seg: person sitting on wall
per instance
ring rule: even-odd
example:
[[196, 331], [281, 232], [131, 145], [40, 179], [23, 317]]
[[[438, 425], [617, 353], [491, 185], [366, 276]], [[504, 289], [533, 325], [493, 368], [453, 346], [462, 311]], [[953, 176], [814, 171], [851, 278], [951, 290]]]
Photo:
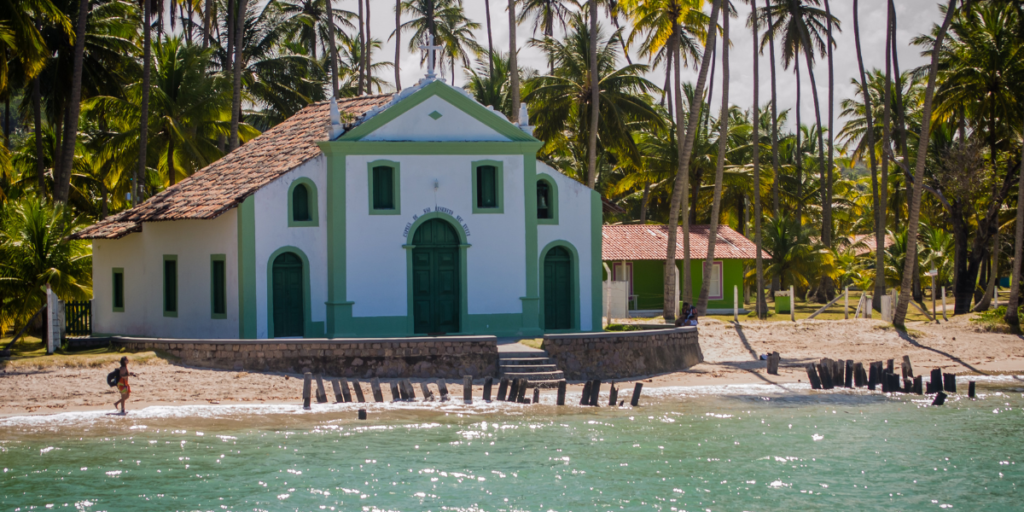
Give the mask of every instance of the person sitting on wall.
[[697, 326], [697, 311], [688, 302], [684, 302], [682, 309], [681, 315], [676, 319], [675, 326], [679, 327], [682, 326]]

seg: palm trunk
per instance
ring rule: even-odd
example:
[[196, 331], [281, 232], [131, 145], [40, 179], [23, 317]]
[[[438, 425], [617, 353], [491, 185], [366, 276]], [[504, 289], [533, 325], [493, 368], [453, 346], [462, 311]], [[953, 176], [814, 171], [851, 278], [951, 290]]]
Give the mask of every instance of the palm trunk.
[[[876, 269], [884, 269], [884, 256], [888, 201], [888, 155], [891, 147], [890, 132], [889, 128], [891, 119], [891, 48], [892, 44], [891, 13], [888, 9], [885, 51], [885, 80], [883, 100], [883, 128], [881, 177], [879, 186], [880, 202], [881, 208], [875, 212], [877, 217], [875, 234], [876, 250]], [[877, 271], [876, 275], [874, 293], [873, 306], [881, 310], [881, 298], [886, 292], [884, 271]], [[910, 241], [908, 245], [916, 245], [916, 241]]]
[[[772, 140], [772, 161], [774, 177], [772, 185], [773, 215], [778, 218], [780, 212], [780, 188], [781, 169], [779, 155], [777, 89], [775, 48], [773, 35], [774, 27], [770, 11], [770, 0], [765, 0], [768, 28], [770, 67], [771, 90]], [[779, 288], [778, 278], [773, 278], [773, 291]]]
[[359, 52], [359, 60], [356, 66], [357, 68], [357, 96], [362, 96], [364, 92], [363, 85], [364, 71], [365, 73], [364, 65], [365, 47], [366, 49], [365, 38], [363, 4], [363, 0], [357, 0], [358, 6], [357, 16], [359, 27], [359, 40], [358, 44]]
[[211, 37], [211, 25], [213, 0], [205, 0], [204, 5], [202, 30], [203, 34], [203, 50], [208, 49]]
[[235, 52], [233, 66], [233, 93], [230, 147], [231, 151], [239, 147], [240, 143], [239, 136], [239, 127], [241, 115], [241, 73], [243, 57], [242, 52], [244, 37], [244, 32], [246, 13], [247, 0], [239, 0], [235, 18], [236, 22], [235, 31]]
[[147, 154], [149, 106], [151, 71], [151, 0], [143, 0], [144, 6], [144, 26], [142, 86], [142, 93], [140, 113], [139, 157], [131, 194], [133, 205], [137, 205], [144, 188]]
[[60, 170], [54, 173], [54, 201], [66, 203], [69, 197], [70, 185], [81, 105], [81, 100], [83, 69], [85, 35], [89, 9], [89, 0], [80, 0], [76, 31], [72, 77], [71, 92], [68, 107], [68, 119], [65, 125]]
[[796, 103], [794, 108], [796, 120], [794, 160], [796, 175], [797, 197], [795, 213], [797, 231], [800, 232], [802, 228], [803, 199], [803, 163], [800, 139], [801, 135], [801, 86], [800, 63], [799, 59], [795, 59], [795, 63], [794, 70], [796, 78]]
[[[225, 72], [229, 69], [233, 69], [232, 61], [233, 62], [235, 34], [236, 20], [235, 16], [236, 12], [236, 5], [235, 0], [227, 0], [226, 6], [227, 10], [226, 17], [227, 33], [227, 42], [226, 61], [224, 67]], [[315, 51], [316, 45], [314, 44], [312, 50], [314, 60], [315, 58]]]
[[[674, 79], [674, 100], [676, 107], [676, 131], [679, 169], [674, 182], [667, 228], [667, 250], [664, 277], [664, 295], [663, 317], [669, 322], [674, 321], [677, 304], [673, 304], [675, 288], [674, 272], [676, 257], [676, 248], [680, 211], [687, 212], [688, 208], [686, 197], [689, 186], [689, 165], [694, 139], [699, 122], [700, 104], [699, 99], [703, 97], [705, 81], [707, 77], [711, 54], [707, 49], [716, 47], [717, 30], [709, 30], [694, 95], [695, 101], [691, 102], [687, 122], [688, 126], [685, 134], [681, 133], [683, 119], [680, 78], [679, 35], [680, 28], [677, 23], [674, 28], [673, 41], [670, 47], [675, 60]], [[682, 296], [686, 300], [692, 295], [689, 267], [689, 219], [684, 215], [683, 222], [683, 230], [684, 246]], [[714, 0], [710, 17], [709, 26], [714, 27], [717, 23], [721, 0]]]
[[44, 151], [42, 136], [42, 127], [41, 104], [40, 84], [38, 76], [32, 80], [32, 103], [34, 122], [34, 127], [36, 158], [36, 168], [38, 191], [39, 197], [45, 197], [47, 192], [45, 180]]
[[[834, 133], [833, 129], [834, 111], [834, 75], [833, 54], [832, 17], [828, 0], [823, 0], [827, 18], [827, 36], [828, 92], [828, 149], [826, 169], [823, 173], [823, 228], [822, 239], [826, 247], [832, 248], [832, 210], [834, 155]], [[825, 289], [824, 297], [819, 295], [819, 301], [830, 300], [834, 297], [834, 284], [829, 276], [822, 276], [821, 284], [818, 291]]]
[[[930, 135], [932, 108], [938, 64], [939, 50], [942, 46], [947, 31], [956, 10], [956, 0], [950, 0], [943, 23], [936, 36], [931, 58], [928, 83], [926, 89], [924, 106], [922, 112], [921, 133], [917, 155], [927, 155]], [[899, 302], [893, 320], [894, 325], [904, 326], [908, 303], [910, 299], [912, 271], [917, 255], [917, 243], [910, 243], [907, 248], [905, 266]], [[908, 221], [908, 240], [916, 241], [918, 236], [921, 198], [924, 169], [927, 158], [919, 157], [915, 163], [914, 181], [912, 203]], [[968, 9], [973, 0], [965, 0], [963, 8]]]
[[597, 181], [597, 136], [599, 122], [600, 102], [599, 75], [597, 60], [598, 31], [597, 24], [597, 2], [593, 0], [590, 3], [590, 38], [589, 57], [591, 100], [590, 124], [588, 138], [588, 161], [587, 182], [588, 188], [595, 189]]
[[[1004, 320], [1016, 330], [1019, 330], [1020, 320], [1018, 314], [1018, 310], [1020, 299], [1020, 286], [1022, 271], [1022, 266], [1021, 262], [1024, 257], [1024, 247], [1022, 243], [1024, 239], [1024, 179], [1019, 179], [1015, 231], [1014, 254], [1012, 269], [1012, 280], [1010, 284], [1010, 295]], [[1024, 178], [1024, 144], [1022, 150], [1020, 168], [1020, 176]]]
[[[494, 55], [493, 48], [493, 42], [490, 13], [489, 8], [489, 0], [485, 0], [485, 8], [486, 24], [488, 43], [488, 57], [489, 73], [488, 77], [492, 80], [494, 80], [493, 55]], [[402, 0], [396, 0], [400, 2]]]
[[719, 222], [722, 184], [725, 160], [725, 154], [728, 149], [729, 109], [729, 83], [730, 79], [729, 58], [729, 41], [730, 17], [727, 9], [723, 17], [722, 80], [722, 100], [719, 131], [718, 149], [710, 225], [708, 240], [707, 258], [703, 269], [701, 286], [699, 294], [697, 307], [700, 314], [706, 314], [709, 292], [710, 274], [712, 267], [717, 239], [717, 233]]
[[[903, 103], [902, 88], [902, 77], [898, 59], [897, 44], [892, 44], [891, 55], [893, 66], [893, 73], [896, 82], [895, 93], [897, 143], [900, 147], [903, 158], [903, 163], [900, 170], [903, 172], [905, 179], [907, 207], [909, 211], [912, 194], [912, 178], [909, 171], [910, 161], [908, 143], [908, 136], [905, 119], [906, 109]], [[892, 18], [891, 31], [894, 42], [897, 31], [897, 19], [894, 2], [890, 0], [889, 5], [890, 14]]]
[[520, 100], [519, 79], [517, 59], [516, 31], [515, 8], [515, 0], [508, 0], [509, 30], [509, 69], [511, 93], [511, 119], [514, 124], [519, 122], [518, 118], [520, 107]]
[[760, 152], [760, 135], [759, 84], [758, 39], [759, 33], [756, 12], [756, 0], [750, 0], [752, 10], [755, 14], [751, 18], [751, 25], [753, 37], [753, 85], [753, 119], [752, 150], [753, 180], [754, 224], [754, 243], [757, 251], [755, 261], [756, 283], [756, 311], [758, 319], [765, 319], [767, 315], [767, 309], [764, 291], [764, 270], [761, 250], [762, 244], [762, 213], [759, 150]]
[[[328, 1], [326, 14], [327, 18], [328, 37], [330, 66], [332, 85], [332, 97], [338, 97], [339, 85], [338, 60], [337, 54], [335, 30], [332, 3]], [[398, 73], [397, 60], [396, 60], [396, 78]], [[400, 47], [396, 44], [396, 49]]]
[[650, 187], [651, 183], [648, 181], [644, 183], [644, 184], [640, 214], [640, 224], [646, 224], [650, 194]]
[[[877, 166], [874, 149], [874, 127], [870, 94], [863, 63], [863, 57], [860, 42], [858, 7], [858, 0], [853, 0], [853, 15], [855, 42], [861, 86], [864, 98], [865, 114], [868, 129], [865, 134], [867, 141], [867, 149], [872, 179], [872, 196], [876, 227], [876, 239], [878, 235], [877, 225], [884, 224], [879, 222], [879, 211], [883, 210], [879, 201]], [[884, 267], [877, 259], [880, 253], [876, 247], [876, 269], [880, 269], [876, 273], [876, 287], [875, 298], [877, 302], [873, 300], [873, 308], [880, 303], [880, 296], [877, 292], [878, 283], [881, 278], [884, 291]]]
[[[821, 121], [819, 98], [811, 59], [809, 53], [804, 53], [808, 74], [812, 89], [812, 95], [815, 111], [815, 119], [817, 127], [818, 159], [822, 205], [821, 242], [827, 250], [831, 248], [831, 198], [828, 192], [828, 178], [826, 174], [823, 129]], [[831, 279], [826, 275], [822, 275], [815, 294], [817, 302], [826, 303], [834, 297], [834, 288]]]
[[[395, 33], [395, 58], [394, 62], [395, 74], [395, 82], [397, 91], [401, 91], [400, 68], [401, 40], [401, 0], [396, 0], [395, 15], [395, 24], [396, 28]], [[489, 10], [487, 18], [488, 27], [488, 34], [490, 38], [490, 23]]]
[[169, 186], [174, 186], [176, 182], [176, 174], [173, 157], [174, 155], [174, 141], [169, 131], [168, 132], [168, 147], [167, 156], [168, 176]]
[[363, 57], [363, 62], [365, 89], [366, 94], [372, 94], [372, 87], [371, 83], [372, 75], [371, 61], [372, 49], [371, 24], [371, 16], [370, 1], [366, 0], [365, 15], [366, 36]]

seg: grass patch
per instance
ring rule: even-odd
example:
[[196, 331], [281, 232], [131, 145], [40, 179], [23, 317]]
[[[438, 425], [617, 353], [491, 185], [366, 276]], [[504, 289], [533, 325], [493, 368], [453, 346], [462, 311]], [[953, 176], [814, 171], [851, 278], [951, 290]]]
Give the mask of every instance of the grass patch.
[[[1012, 333], [1013, 329], [1010, 325], [1006, 323], [1004, 318], [1006, 314], [1007, 310], [1006, 306], [1000, 306], [997, 308], [988, 310], [977, 313], [969, 320], [986, 331], [996, 333]], [[1018, 309], [1018, 316], [1024, 316], [1024, 307]]]
[[108, 351], [101, 353], [92, 353], [93, 351], [89, 353], [62, 354], [40, 357], [13, 357], [9, 360], [0, 361], [0, 368], [7, 370], [49, 370], [57, 368], [86, 368], [111, 367], [118, 366], [121, 356], [128, 355], [131, 365], [161, 364], [176, 359], [166, 354], [153, 351], [132, 353]]
[[543, 338], [536, 338], [532, 339], [523, 339], [518, 342], [522, 344], [532, 348], [538, 349], [542, 349]]
[[605, 331], [612, 332], [638, 331], [642, 330], [641, 326], [630, 324], [610, 324], [605, 327]]

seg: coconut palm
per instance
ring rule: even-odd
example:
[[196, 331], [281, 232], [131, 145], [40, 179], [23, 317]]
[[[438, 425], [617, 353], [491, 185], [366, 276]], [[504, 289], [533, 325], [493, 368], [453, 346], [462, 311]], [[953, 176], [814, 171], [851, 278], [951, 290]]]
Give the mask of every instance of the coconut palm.
[[[519, 122], [520, 100], [521, 96], [519, 75], [518, 56], [518, 47], [516, 42], [517, 30], [517, 25], [515, 11], [515, 0], [508, 0], [509, 44], [509, 60], [510, 64], [509, 69], [512, 109], [512, 114], [509, 119], [514, 122]], [[525, 123], [529, 120], [523, 120]]]
[[499, 52], [490, 54], [490, 58], [482, 54], [477, 60], [476, 69], [467, 68], [469, 81], [465, 87], [479, 103], [493, 107], [508, 118], [512, 118], [510, 90], [510, 60], [507, 53]]
[[[342, 72], [340, 79], [339, 97], [352, 97], [358, 95], [359, 73], [359, 63], [363, 61], [361, 52], [363, 47], [358, 40], [342, 32], [339, 36], [339, 61]], [[378, 93], [392, 85], [382, 78], [382, 73], [393, 63], [384, 61], [371, 62], [368, 68], [369, 72], [365, 78], [365, 92], [372, 94], [375, 87]], [[369, 47], [378, 49], [382, 48], [382, 43], [378, 38], [369, 42]]]
[[349, 11], [334, 8], [332, 0], [279, 0], [273, 2], [284, 16], [285, 33], [290, 40], [298, 42], [308, 50], [308, 54], [315, 60], [318, 46], [323, 48], [323, 53], [329, 57], [328, 68], [331, 72], [332, 90], [338, 90], [339, 84], [338, 58], [335, 44], [337, 32], [341, 32], [343, 28], [352, 28], [351, 19], [356, 15]]
[[579, 3], [575, 0], [518, 0], [520, 7], [517, 17], [517, 23], [523, 23], [529, 19], [533, 18], [533, 33], [535, 37], [539, 30], [544, 37], [553, 37], [556, 24], [565, 30], [567, 22], [573, 12], [572, 8], [579, 8]]
[[764, 275], [763, 256], [761, 251], [762, 243], [762, 225], [763, 215], [761, 201], [761, 185], [760, 152], [761, 143], [760, 132], [759, 72], [758, 51], [759, 29], [756, 0], [750, 0], [751, 14], [749, 23], [752, 31], [753, 53], [753, 63], [752, 138], [751, 137], [754, 199], [754, 227], [756, 254], [755, 260], [756, 312], [758, 319], [767, 319], [767, 310], [764, 292]]

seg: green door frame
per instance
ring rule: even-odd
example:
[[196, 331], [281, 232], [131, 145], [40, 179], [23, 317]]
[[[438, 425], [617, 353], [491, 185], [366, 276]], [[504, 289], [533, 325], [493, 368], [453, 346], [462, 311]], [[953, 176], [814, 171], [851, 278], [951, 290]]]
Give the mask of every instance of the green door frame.
[[459, 239], [458, 251], [459, 263], [459, 332], [446, 334], [453, 335], [462, 334], [467, 325], [468, 315], [467, 286], [467, 249], [471, 246], [460, 223], [453, 216], [440, 212], [431, 212], [419, 217], [410, 228], [407, 237], [407, 243], [402, 246], [406, 250], [407, 260], [407, 322], [406, 330], [411, 336], [415, 331], [413, 288], [413, 250], [416, 246], [412, 244], [417, 229], [427, 221], [435, 219], [440, 219], [450, 224], [455, 231]]
[[273, 296], [273, 263], [278, 256], [286, 252], [290, 252], [302, 259], [303, 305], [303, 338], [322, 338], [324, 334], [324, 322], [311, 322], [311, 291], [309, 274], [310, 266], [308, 258], [302, 250], [293, 246], [285, 246], [278, 249], [271, 254], [267, 261], [267, 339], [274, 339], [274, 330], [273, 315], [274, 311]]
[[555, 247], [560, 247], [570, 252], [570, 264], [572, 307], [572, 320], [571, 327], [567, 329], [556, 329], [550, 330], [544, 329], [545, 333], [576, 332], [580, 331], [580, 309], [579, 270], [580, 262], [579, 255], [576, 249], [570, 242], [563, 240], [555, 240], [546, 245], [540, 253], [538, 269], [541, 286], [539, 316], [541, 329], [545, 324], [545, 299], [542, 286], [545, 282], [544, 267], [544, 262], [549, 251]]

